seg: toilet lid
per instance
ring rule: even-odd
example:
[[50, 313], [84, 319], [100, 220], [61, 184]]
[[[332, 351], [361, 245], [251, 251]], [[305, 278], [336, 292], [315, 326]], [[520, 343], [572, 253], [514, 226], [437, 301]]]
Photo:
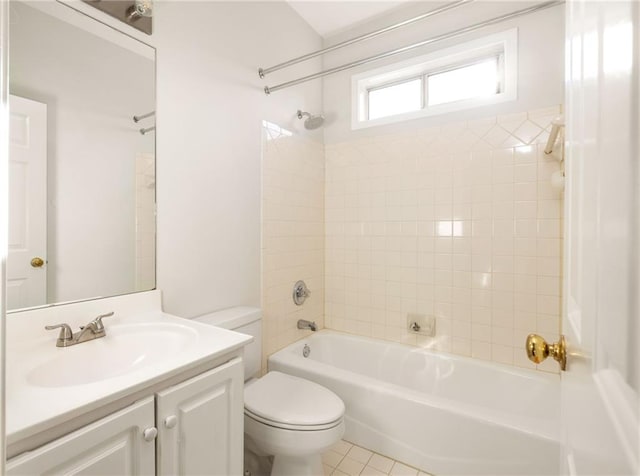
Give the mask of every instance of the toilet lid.
[[310, 381], [278, 372], [272, 371], [246, 387], [244, 392], [245, 408], [248, 412], [271, 422], [276, 426], [280, 423], [290, 426], [311, 426], [324, 425], [338, 421], [343, 417], [345, 409], [344, 404], [340, 398], [328, 389]]

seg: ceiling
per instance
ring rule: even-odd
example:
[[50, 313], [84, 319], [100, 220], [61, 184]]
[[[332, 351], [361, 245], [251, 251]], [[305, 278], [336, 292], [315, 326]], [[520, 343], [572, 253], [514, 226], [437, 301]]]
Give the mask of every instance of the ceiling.
[[376, 16], [393, 8], [409, 0], [384, 0], [380, 1], [362, 0], [339, 1], [331, 0], [318, 0], [314, 1], [302, 0], [288, 0], [289, 5], [321, 36], [325, 37], [358, 23]]

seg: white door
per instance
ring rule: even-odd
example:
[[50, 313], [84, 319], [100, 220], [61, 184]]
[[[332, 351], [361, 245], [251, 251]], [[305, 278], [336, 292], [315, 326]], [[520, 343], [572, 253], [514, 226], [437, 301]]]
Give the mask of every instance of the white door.
[[39, 448], [11, 459], [7, 465], [7, 476], [59, 475], [150, 476], [155, 475], [155, 449], [154, 404], [153, 397], [149, 397], [124, 409]]
[[158, 434], [157, 475], [188, 476], [192, 475], [225, 476], [241, 475], [243, 466], [243, 382], [244, 376], [242, 360], [238, 358], [228, 363], [156, 394]]
[[10, 118], [9, 183], [9, 240], [7, 266], [7, 309], [13, 309], [29, 307], [46, 304], [46, 260], [47, 244], [46, 240], [47, 220], [47, 105], [38, 102], [11, 95], [9, 99]]
[[580, 475], [638, 475], [639, 353], [639, 272], [638, 239], [640, 210], [638, 206], [639, 174], [639, 86], [637, 73], [640, 62], [638, 51], [640, 29], [637, 2], [597, 2], [578, 0], [567, 3], [566, 37], [567, 57], [567, 132], [564, 297], [563, 328], [568, 344], [567, 371], [562, 373], [562, 399], [561, 408], [564, 444], [563, 474]]

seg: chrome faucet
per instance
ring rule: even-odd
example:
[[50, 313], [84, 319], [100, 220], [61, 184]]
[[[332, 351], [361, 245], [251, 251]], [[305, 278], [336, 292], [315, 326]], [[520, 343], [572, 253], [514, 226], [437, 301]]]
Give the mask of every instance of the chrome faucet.
[[297, 328], [300, 329], [309, 329], [312, 331], [316, 331], [317, 329], [316, 323], [311, 321], [301, 319], [297, 321]]
[[311, 292], [307, 287], [304, 281], [300, 280], [295, 283], [293, 290], [293, 300], [295, 304], [299, 306], [303, 304], [308, 297], [310, 296]]
[[110, 312], [96, 317], [85, 326], [81, 326], [79, 331], [74, 333], [68, 324], [64, 323], [49, 326], [45, 326], [46, 331], [61, 328], [56, 344], [57, 347], [67, 347], [88, 341], [103, 337], [106, 335], [105, 327], [102, 322], [102, 318], [113, 316], [115, 312]]

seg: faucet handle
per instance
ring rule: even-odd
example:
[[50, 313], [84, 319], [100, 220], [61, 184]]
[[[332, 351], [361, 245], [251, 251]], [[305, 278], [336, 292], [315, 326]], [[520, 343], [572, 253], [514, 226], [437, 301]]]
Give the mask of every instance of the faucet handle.
[[295, 283], [293, 290], [293, 300], [295, 304], [299, 306], [302, 305], [309, 296], [311, 292], [307, 287], [305, 281], [300, 280]]
[[97, 316], [92, 322], [95, 326], [94, 330], [97, 332], [102, 331], [104, 330], [104, 326], [102, 322], [102, 319], [106, 317], [110, 317], [114, 315], [114, 311], [108, 313]]
[[61, 329], [58, 338], [58, 343], [62, 343], [69, 342], [73, 340], [73, 332], [69, 325], [65, 323], [54, 325], [49, 325], [45, 326], [45, 330], [53, 330], [59, 328]]

